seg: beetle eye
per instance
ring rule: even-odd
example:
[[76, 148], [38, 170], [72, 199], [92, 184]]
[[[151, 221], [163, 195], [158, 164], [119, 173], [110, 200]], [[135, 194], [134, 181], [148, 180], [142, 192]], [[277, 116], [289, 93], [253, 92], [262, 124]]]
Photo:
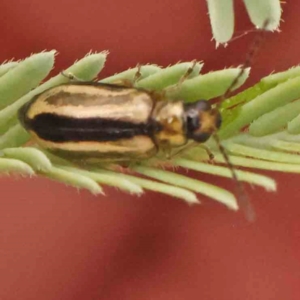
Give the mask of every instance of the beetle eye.
[[200, 100], [196, 102], [191, 104], [186, 104], [185, 107], [186, 123], [187, 137], [199, 143], [202, 143], [208, 140], [211, 135], [213, 131], [219, 128], [221, 123], [221, 119], [220, 114], [216, 111], [212, 110], [211, 106], [209, 102], [204, 100]]
[[204, 100], [199, 100], [193, 103], [186, 103], [184, 107], [185, 107], [185, 111], [190, 114], [197, 113], [195, 114], [199, 114], [199, 111], [207, 111], [211, 110], [211, 105], [208, 101]]
[[202, 143], [208, 140], [211, 134], [207, 132], [202, 132], [201, 129], [201, 121], [199, 115], [192, 117], [191, 116], [187, 116], [187, 136], [188, 138], [200, 143]]

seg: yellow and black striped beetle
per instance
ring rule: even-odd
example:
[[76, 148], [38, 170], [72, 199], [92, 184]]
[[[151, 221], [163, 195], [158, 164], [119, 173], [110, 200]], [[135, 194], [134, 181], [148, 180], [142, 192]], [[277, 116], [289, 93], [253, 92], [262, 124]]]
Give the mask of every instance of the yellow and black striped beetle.
[[[54, 87], [36, 96], [19, 110], [19, 119], [24, 128], [30, 133], [34, 141], [42, 147], [61, 156], [65, 156], [70, 159], [88, 160], [96, 158], [97, 161], [128, 162], [152, 158], [161, 150], [169, 156], [174, 148], [184, 149], [188, 142], [203, 143], [213, 135], [219, 150], [222, 154], [236, 184], [240, 204], [249, 220], [254, 220], [254, 211], [246, 195], [227, 154], [219, 139], [217, 132], [221, 125], [221, 115], [218, 109], [222, 101], [213, 108], [207, 100], [201, 100], [191, 103], [163, 99], [156, 93], [133, 87], [97, 82], [78, 82]], [[256, 29], [261, 33], [254, 41], [239, 72], [221, 98], [226, 99], [239, 79], [250, 65], [261, 43], [269, 21], [267, 19], [262, 29]], [[189, 75], [193, 68], [192, 66], [179, 82], [179, 86]], [[212, 159], [211, 153], [207, 153]]]
[[191, 140], [202, 143], [209, 139], [213, 132], [217, 131], [221, 124], [221, 116], [217, 109], [213, 109], [207, 100], [202, 100], [192, 103], [184, 103], [184, 101], [178, 101], [158, 100], [154, 93], [141, 89], [97, 82], [75, 82], [61, 85], [50, 89], [38, 95], [20, 109], [19, 118], [22, 124], [31, 135], [34, 141], [42, 147], [58, 155], [81, 159], [96, 158], [105, 161], [127, 161], [147, 159], [153, 157], [161, 150], [168, 152], [174, 148], [184, 146]]
[[[202, 99], [192, 103], [162, 99], [160, 93], [150, 92], [139, 88], [96, 82], [72, 82], [51, 88], [36, 96], [19, 110], [19, 119], [24, 128], [29, 132], [35, 142], [43, 148], [59, 156], [85, 163], [98, 163], [117, 162], [124, 166], [133, 162], [137, 162], [154, 157], [161, 151], [169, 158], [172, 150], [178, 148], [180, 152], [190, 145], [189, 142], [202, 144], [213, 136], [228, 166], [237, 185], [239, 197], [239, 202], [249, 220], [254, 220], [254, 211], [244, 192], [241, 184], [238, 180], [232, 164], [216, 133], [221, 125], [221, 115], [217, 107], [212, 107], [208, 101]], [[208, 149], [204, 147], [212, 160], [212, 155]]]

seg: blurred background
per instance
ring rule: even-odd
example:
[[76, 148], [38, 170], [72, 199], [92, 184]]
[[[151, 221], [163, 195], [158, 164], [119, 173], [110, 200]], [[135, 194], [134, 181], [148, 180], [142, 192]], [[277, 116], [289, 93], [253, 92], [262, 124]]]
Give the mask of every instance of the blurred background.
[[[269, 193], [261, 189], [247, 186], [247, 190], [257, 211], [258, 219], [254, 224], [248, 223], [240, 213], [233, 213], [221, 205], [200, 196], [203, 206], [189, 207], [179, 200], [149, 192], [141, 197], [130, 196], [110, 188], [105, 188], [106, 196], [99, 197], [44, 179], [1, 178], [0, 227], [0, 300], [33, 299], [54, 300], [104, 299], [142, 300], [159, 299], [219, 299], [291, 300], [300, 298], [299, 280], [300, 276], [300, 203], [298, 194], [300, 175], [260, 172], [278, 179], [278, 193]], [[164, 66], [181, 61], [204, 60], [204, 72], [242, 64], [255, 34], [249, 35], [234, 42], [227, 47], [215, 49], [215, 44], [211, 39], [211, 32], [205, 1], [195, 0], [128, 1], [114, 0], [104, 0], [66, 1], [11, 0], [0, 2], [0, 33], [1, 39], [0, 62], [11, 58], [20, 59], [41, 51], [55, 49], [59, 52], [54, 73], [59, 72], [90, 51], [110, 50], [110, 55], [100, 78], [122, 71], [139, 63], [154, 63]], [[274, 71], [281, 71], [298, 64], [300, 47], [298, 18], [300, 5], [295, 1], [284, 5], [282, 32], [268, 35], [253, 65], [248, 86]], [[237, 32], [253, 28], [240, 1], [236, 1]], [[231, 181], [211, 176], [198, 174], [197, 178], [207, 180], [226, 188], [234, 188]]]

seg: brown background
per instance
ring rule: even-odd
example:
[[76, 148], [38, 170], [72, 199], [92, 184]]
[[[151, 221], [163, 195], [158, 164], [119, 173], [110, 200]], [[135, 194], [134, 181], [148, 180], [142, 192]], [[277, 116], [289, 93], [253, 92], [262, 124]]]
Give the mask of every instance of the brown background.
[[[113, 189], [106, 189], [107, 196], [97, 198], [84, 191], [80, 192], [45, 179], [11, 179], [1, 178], [0, 227], [0, 300], [104, 299], [144, 300], [153, 299], [222, 299], [264, 300], [299, 299], [300, 257], [299, 223], [300, 201], [298, 194], [300, 175], [284, 175], [273, 173], [278, 182], [279, 193], [268, 193], [259, 188], [247, 188], [257, 210], [258, 219], [255, 224], [246, 223], [242, 215], [231, 212], [210, 200], [202, 198], [204, 205], [191, 208], [176, 199], [151, 193], [139, 198], [123, 194]], [[0, 2], [0, 35], [1, 39], [0, 61], [14, 57], [19, 59], [42, 50], [56, 49], [61, 53], [57, 58], [57, 72], [85, 54], [90, 50], [98, 51], [109, 49], [111, 53], [103, 75], [109, 75], [140, 63], [152, 62], [165, 66], [176, 62], [200, 59], [205, 61], [205, 71], [236, 65], [242, 62], [253, 35], [236, 41], [227, 48], [215, 50], [211, 37], [205, 2], [200, 0], [126, 1], [118, 0], [80, 0], [65, 1], [12, 0]], [[300, 56], [299, 23], [299, 1], [292, 1], [284, 7], [282, 33], [269, 36], [253, 66], [251, 83], [275, 70], [280, 71], [299, 63]], [[240, 4], [236, 7], [239, 12], [238, 22], [240, 30], [252, 28]], [[224, 187], [233, 187], [232, 181], [204, 175], [196, 175], [200, 179], [208, 180]]]

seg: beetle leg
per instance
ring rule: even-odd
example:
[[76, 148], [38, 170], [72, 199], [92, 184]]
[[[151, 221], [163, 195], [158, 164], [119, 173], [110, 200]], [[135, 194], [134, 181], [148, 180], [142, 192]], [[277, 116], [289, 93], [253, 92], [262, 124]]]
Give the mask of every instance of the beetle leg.
[[190, 149], [191, 149], [196, 146], [198, 146], [204, 149], [207, 154], [208, 158], [208, 161], [212, 163], [214, 162], [214, 156], [210, 149], [206, 145], [197, 143], [198, 142], [192, 142], [188, 144], [181, 148], [175, 152], [173, 152], [170, 158], [171, 159], [177, 158], [180, 154], [182, 154]]
[[156, 100], [157, 101], [165, 100], [167, 98], [167, 94], [170, 92], [172, 92], [180, 90], [181, 87], [183, 82], [187, 79], [188, 79], [191, 74], [192, 73], [197, 62], [198, 61], [194, 60], [193, 59], [191, 67], [189, 67], [186, 71], [181, 77], [178, 82], [174, 85], [167, 87], [160, 91], [152, 91], [150, 92], [152, 95]]
[[77, 77], [72, 73], [70, 72], [66, 73], [63, 71], [59, 73], [61, 74], [61, 75], [66, 78], [70, 80], [71, 81], [84, 82], [86, 81]]
[[214, 161], [214, 155], [209, 148], [209, 147], [203, 144], [201, 144], [201, 146], [206, 152], [209, 158], [209, 162], [213, 163]]
[[98, 80], [100, 79], [96, 78], [92, 80], [85, 80], [78, 77], [72, 73], [70, 72], [66, 73], [63, 71], [61, 71], [60, 74], [65, 77], [71, 81], [76, 83], [77, 82], [83, 82], [90, 83], [100, 81]]
[[177, 157], [181, 154], [182, 154], [189, 149], [190, 149], [197, 145], [199, 143], [193, 142], [190, 143], [185, 145], [176, 151], [172, 153], [170, 157], [169, 158], [169, 159], [173, 159]]
[[168, 159], [166, 160], [170, 160], [172, 156], [172, 148], [166, 144], [160, 144], [159, 148], [161, 152], [160, 152], [163, 158]]
[[189, 78], [189, 77], [192, 73], [196, 65], [197, 61], [195, 60], [193, 60], [192, 63], [191, 67], [189, 67], [183, 76], [182, 76], [177, 84], [177, 85], [181, 85], [185, 80]]
[[130, 88], [134, 88], [135, 84], [140, 80], [142, 76], [141, 71], [141, 65], [138, 64], [137, 66], [137, 70], [132, 79], [122, 78], [115, 81], [111, 82], [113, 84], [122, 86]]
[[137, 66], [137, 70], [133, 78], [132, 83], [134, 85], [140, 80], [142, 76], [141, 70], [141, 66], [139, 63]]
[[167, 92], [172, 92], [180, 90], [181, 87], [184, 81], [187, 80], [193, 71], [197, 62], [198, 61], [194, 60], [193, 59], [192, 64], [181, 77], [178, 82], [174, 85], [171, 86], [164, 89], [164, 94], [169, 93]]

